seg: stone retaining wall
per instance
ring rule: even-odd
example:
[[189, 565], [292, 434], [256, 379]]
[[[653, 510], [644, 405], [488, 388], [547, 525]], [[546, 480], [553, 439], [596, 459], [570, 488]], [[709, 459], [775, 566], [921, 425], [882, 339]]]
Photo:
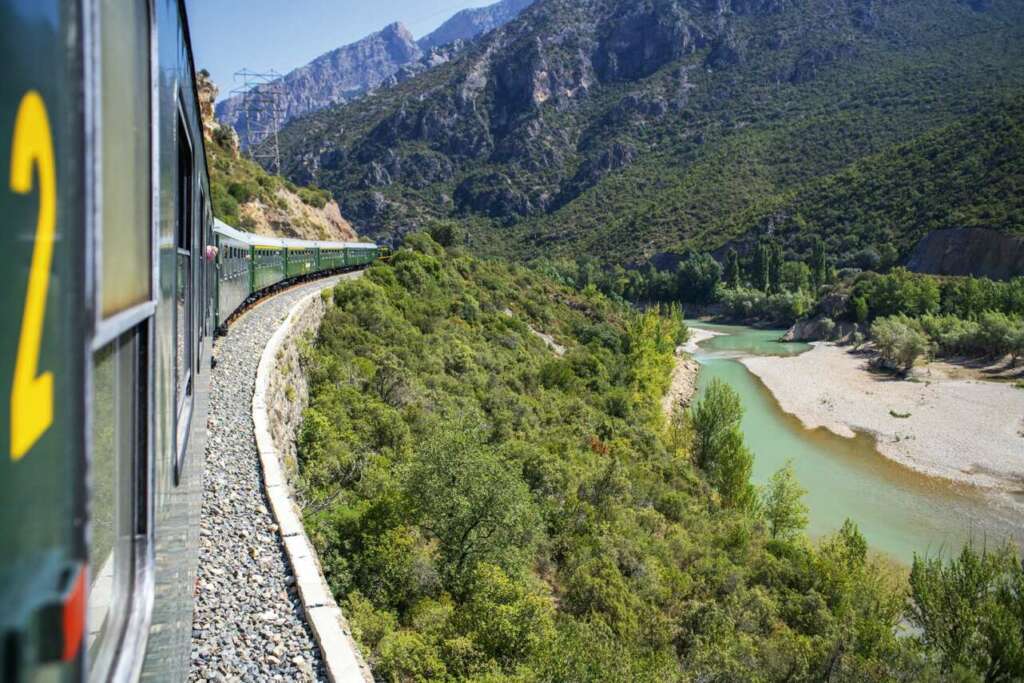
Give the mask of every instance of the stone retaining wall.
[[252, 407], [256, 441], [263, 471], [264, 487], [290, 561], [307, 620], [320, 647], [330, 681], [350, 683], [373, 683], [372, 673], [360, 655], [348, 625], [333, 597], [324, 577], [315, 549], [305, 533], [300, 510], [293, 500], [289, 481], [297, 472], [295, 436], [308, 402], [308, 387], [300, 363], [301, 345], [309, 342], [323, 318], [328, 306], [319, 291], [298, 302], [264, 349], [258, 369]]

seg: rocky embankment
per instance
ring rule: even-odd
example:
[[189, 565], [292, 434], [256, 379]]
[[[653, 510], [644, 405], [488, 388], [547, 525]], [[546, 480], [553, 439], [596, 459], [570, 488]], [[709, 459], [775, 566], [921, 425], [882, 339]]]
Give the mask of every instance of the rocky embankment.
[[702, 341], [720, 334], [709, 330], [691, 328], [689, 338], [686, 344], [677, 349], [676, 359], [676, 366], [673, 372], [669, 389], [662, 401], [662, 409], [665, 415], [670, 418], [678, 408], [685, 408], [689, 405], [697, 391], [697, 380], [699, 373], [700, 365], [693, 357]]

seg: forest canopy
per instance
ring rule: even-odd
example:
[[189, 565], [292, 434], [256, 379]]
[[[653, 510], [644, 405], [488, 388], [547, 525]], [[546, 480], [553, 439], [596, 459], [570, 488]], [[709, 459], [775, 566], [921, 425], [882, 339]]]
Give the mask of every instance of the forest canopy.
[[[318, 337], [304, 355], [312, 391], [299, 442], [299, 488], [306, 524], [332, 589], [378, 679], [389, 681], [748, 681], [983, 680], [988, 671], [1022, 673], [1022, 643], [999, 629], [1020, 619], [1021, 570], [1012, 553], [992, 555], [969, 550], [951, 566], [932, 559], [915, 562], [914, 581], [870, 552], [853, 523], [814, 544], [805, 536], [806, 510], [791, 471], [784, 468], [763, 491], [749, 484], [750, 456], [738, 426], [743, 407], [728, 385], [716, 385], [692, 410], [666, 419], [660, 408], [679, 345], [688, 335], [678, 309], [639, 310], [608, 299], [592, 287], [577, 291], [522, 267], [471, 258], [418, 233], [387, 263], [374, 264], [360, 280], [340, 284], [326, 296], [329, 306]], [[974, 580], [998, 609], [972, 614], [963, 634], [974, 644], [968, 653], [955, 640], [948, 597], [958, 592], [959, 567], [985, 567]], [[921, 636], [897, 637], [902, 622], [919, 627]]]

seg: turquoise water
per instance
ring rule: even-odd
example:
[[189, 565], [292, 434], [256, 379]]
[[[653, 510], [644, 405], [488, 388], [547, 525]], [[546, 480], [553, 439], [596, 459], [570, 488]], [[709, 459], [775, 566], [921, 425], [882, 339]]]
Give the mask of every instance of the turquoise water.
[[746, 441], [755, 456], [753, 478], [756, 484], [763, 484], [791, 458], [800, 483], [808, 491], [805, 501], [810, 509], [808, 533], [815, 538], [837, 531], [847, 517], [855, 521], [873, 548], [907, 564], [915, 554], [943, 554], [972, 540], [990, 545], [1011, 539], [1024, 547], [1024, 517], [1019, 506], [974, 489], [923, 476], [890, 461], [876, 451], [872, 437], [864, 435], [849, 440], [822, 429], [806, 430], [796, 418], [783, 412], [765, 386], [736, 359], [741, 355], [794, 355], [809, 349], [808, 345], [778, 343], [782, 331], [700, 324], [696, 326], [727, 333], [703, 342], [696, 356], [702, 365], [698, 383], [698, 392], [703, 392], [714, 377], [726, 381], [741, 395], [745, 411], [743, 426]]

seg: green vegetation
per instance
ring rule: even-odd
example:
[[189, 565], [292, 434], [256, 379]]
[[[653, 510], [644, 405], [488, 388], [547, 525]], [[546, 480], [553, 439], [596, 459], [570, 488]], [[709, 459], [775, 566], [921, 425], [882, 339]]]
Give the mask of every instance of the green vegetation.
[[215, 133], [212, 140], [206, 143], [211, 186], [211, 200], [215, 217], [234, 227], [244, 230], [252, 229], [240, 213], [241, 205], [257, 200], [266, 206], [287, 209], [287, 203], [277, 195], [280, 190], [285, 189], [297, 194], [304, 203], [315, 208], [323, 208], [332, 198], [330, 191], [310, 186], [299, 188], [280, 176], [271, 175], [258, 164], [242, 155], [236, 155], [231, 148], [232, 142], [226, 138], [231, 130], [224, 126]]
[[[473, 235], [473, 250], [517, 259], [589, 254], [607, 264], [639, 263], [655, 252], [716, 249], [734, 239], [752, 244], [764, 233], [778, 236], [787, 252], [807, 259], [818, 237], [831, 253], [892, 261], [888, 250], [902, 257], [925, 233], [938, 228], [981, 227], [1019, 233], [1024, 222], [1020, 162], [1024, 149], [1024, 56], [1020, 41], [1021, 4], [1010, 0], [975, 2], [921, 0], [911, 3], [826, 2], [746, 3], [744, 11], [714, 15], [716, 3], [650, 3], [645, 28], [620, 36], [623, 53], [642, 63], [633, 74], [606, 78], [593, 66], [607, 51], [604, 37], [614, 33], [631, 4], [620, 0], [598, 0], [586, 3], [548, 3], [530, 20], [490, 37], [445, 65], [345, 106], [322, 111], [288, 124], [281, 136], [285, 165], [291, 178], [315, 178], [346, 201], [345, 211], [379, 235], [439, 218], [465, 217]], [[669, 58], [651, 46], [659, 40], [657, 28], [705, 34], [709, 45]], [[507, 80], [508, 73], [523, 73], [524, 82], [549, 83], [553, 96], [538, 105], [530, 88], [514, 88]], [[462, 88], [476, 77], [488, 80], [479, 93]], [[390, 180], [374, 181], [374, 165], [389, 169]], [[583, 88], [573, 74], [594, 74]], [[459, 188], [466, 194], [482, 201], [459, 202]], [[521, 49], [526, 44], [538, 46], [528, 57]]]
[[[299, 439], [300, 487], [307, 525], [329, 581], [379, 679], [391, 681], [656, 681], [981, 680], [999, 646], [994, 626], [1011, 624], [1020, 590], [1008, 568], [990, 583], [1004, 621], [971, 621], [991, 655], [949, 653], [944, 593], [958, 590], [954, 575], [941, 562], [925, 563], [913, 588], [922, 601], [906, 612], [906, 582], [892, 568], [868, 555], [865, 541], [852, 524], [814, 546], [801, 533], [807, 517], [791, 468], [783, 469], [761, 493], [749, 485], [750, 456], [738, 427], [743, 407], [730, 387], [718, 383], [692, 410], [665, 421], [659, 405], [673, 366], [675, 346], [687, 336], [678, 310], [636, 312], [589, 287], [577, 292], [535, 271], [471, 258], [418, 233], [386, 264], [376, 263], [362, 279], [336, 286], [318, 340], [307, 356], [312, 398]], [[922, 630], [920, 637], [896, 637], [903, 617]], [[538, 336], [552, 334], [567, 351], [558, 356]], [[1024, 673], [1012, 659], [1005, 671]]]
[[1024, 677], [1024, 566], [1014, 552], [1008, 548], [993, 552], [980, 552], [968, 547], [952, 562], [945, 564], [938, 560], [915, 559], [910, 578], [913, 598], [911, 613], [913, 621], [923, 629], [923, 643], [939, 656], [941, 670], [947, 680], [1012, 681]]
[[767, 488], [763, 493], [761, 503], [770, 534], [772, 539], [789, 538], [799, 533], [806, 527], [808, 520], [808, 507], [801, 501], [806, 492], [797, 481], [791, 460], [785, 467], [774, 474]]

